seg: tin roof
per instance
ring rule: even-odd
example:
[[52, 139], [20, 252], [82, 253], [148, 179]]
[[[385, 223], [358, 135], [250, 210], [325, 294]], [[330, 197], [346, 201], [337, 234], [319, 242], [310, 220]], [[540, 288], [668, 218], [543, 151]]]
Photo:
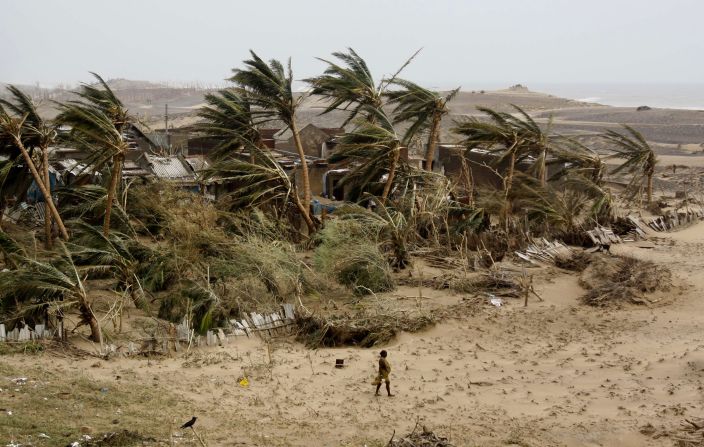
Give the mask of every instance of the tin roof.
[[89, 174], [93, 172], [93, 170], [88, 168], [86, 164], [78, 162], [77, 160], [70, 158], [64, 158], [66, 159], [59, 160], [54, 163], [60, 167], [62, 171], [66, 171], [74, 175]]
[[145, 157], [150, 166], [152, 171], [156, 177], [160, 178], [176, 180], [195, 181], [195, 174], [188, 164], [183, 162], [178, 156], [168, 156], [164, 157], [145, 154]]
[[210, 167], [209, 163], [204, 157], [200, 156], [189, 156], [184, 158], [185, 160], [194, 172], [198, 173]]

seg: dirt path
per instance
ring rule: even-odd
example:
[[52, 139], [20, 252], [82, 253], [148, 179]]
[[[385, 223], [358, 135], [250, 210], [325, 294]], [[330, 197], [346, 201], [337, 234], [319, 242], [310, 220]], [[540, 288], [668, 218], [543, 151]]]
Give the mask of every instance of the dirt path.
[[[210, 445], [384, 446], [395, 430], [399, 435], [413, 428], [417, 421], [450, 438], [458, 445], [585, 446], [672, 446], [668, 438], [653, 439], [638, 432], [647, 422], [658, 428], [675, 428], [685, 416], [704, 416], [701, 406], [704, 381], [704, 273], [704, 223], [676, 233], [658, 236], [653, 250], [628, 245], [613, 247], [613, 251], [668, 264], [688, 286], [663, 297], [667, 305], [616, 310], [590, 309], [577, 303], [582, 291], [575, 276], [555, 270], [537, 289], [546, 302], [533, 302], [525, 309], [516, 300], [501, 308], [487, 307], [474, 316], [447, 321], [424, 333], [404, 334], [388, 346], [395, 398], [374, 397], [371, 382], [378, 349], [325, 349], [309, 351], [297, 343], [280, 342], [273, 346], [270, 365], [266, 345], [257, 340], [241, 341], [228, 347], [203, 350], [189, 359], [108, 361], [95, 368], [91, 359], [68, 365], [91, 378], [109, 381], [118, 376], [137, 387], [157, 384], [181, 396], [184, 422], [195, 411], [200, 429]], [[246, 374], [251, 381], [247, 389], [238, 385], [237, 378]], [[335, 358], [344, 358], [347, 368], [334, 369]], [[18, 363], [32, 362], [32, 358], [17, 357]], [[181, 442], [190, 445], [192, 440], [187, 433]]]

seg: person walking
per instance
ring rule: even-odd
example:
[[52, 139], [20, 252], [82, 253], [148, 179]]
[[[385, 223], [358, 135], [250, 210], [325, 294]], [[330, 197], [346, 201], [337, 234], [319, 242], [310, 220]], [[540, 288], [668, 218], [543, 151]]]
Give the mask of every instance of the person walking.
[[393, 396], [390, 390], [390, 382], [389, 375], [391, 371], [391, 366], [387, 359], [388, 354], [386, 350], [382, 350], [380, 353], [379, 362], [378, 374], [374, 382], [373, 382], [376, 386], [375, 396], [379, 396], [379, 391], [383, 380], [385, 383], [388, 396], [391, 397]]

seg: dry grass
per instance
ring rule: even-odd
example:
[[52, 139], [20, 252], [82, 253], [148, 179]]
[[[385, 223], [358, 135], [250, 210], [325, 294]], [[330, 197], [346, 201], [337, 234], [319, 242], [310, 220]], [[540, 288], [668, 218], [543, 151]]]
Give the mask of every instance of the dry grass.
[[365, 312], [360, 312], [353, 315], [344, 315], [321, 317], [313, 315], [299, 317], [297, 321], [298, 329], [298, 340], [305, 343], [309, 348], [348, 346], [370, 347], [390, 341], [401, 331], [416, 332], [424, 329], [434, 324], [436, 320], [432, 314], [409, 315], [402, 312], [391, 312], [370, 314]]
[[[132, 446], [138, 438], [139, 444], [150, 439], [156, 439], [145, 445], [167, 445], [175, 409], [182, 411], [189, 406], [158, 387], [131, 387], [115, 381], [109, 383], [92, 380], [74, 370], [67, 371], [39, 366], [25, 367], [10, 366], [11, 358], [5, 358], [0, 364], [0, 392], [2, 410], [0, 414], [0, 444], [4, 445], [12, 443], [36, 446], [63, 446], [82, 440], [86, 433], [94, 439], [93, 445]], [[36, 363], [50, 362], [52, 358], [39, 356]], [[26, 377], [26, 382], [12, 380]], [[98, 443], [106, 435], [105, 442]]]
[[590, 265], [585, 269], [580, 278], [580, 285], [589, 291], [581, 298], [584, 303], [593, 306], [604, 306], [629, 303], [636, 304], [647, 304], [651, 301], [645, 295], [658, 291], [668, 291], [672, 285], [672, 274], [669, 268], [646, 261], [629, 258], [602, 255], [594, 257]]
[[450, 288], [456, 292], [474, 294], [482, 292], [501, 293], [502, 296], [512, 296], [516, 297], [520, 295], [521, 285], [516, 274], [496, 267], [494, 267], [482, 272], [455, 279], [450, 282]]
[[454, 447], [450, 443], [448, 439], [437, 435], [423, 426], [421, 430], [419, 430], [417, 425], [410, 434], [398, 439], [393, 439], [388, 443], [388, 447]]

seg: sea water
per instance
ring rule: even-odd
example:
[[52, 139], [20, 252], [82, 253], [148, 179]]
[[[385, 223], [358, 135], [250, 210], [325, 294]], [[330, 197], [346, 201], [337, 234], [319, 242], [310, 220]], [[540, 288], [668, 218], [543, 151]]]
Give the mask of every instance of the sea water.
[[704, 110], [704, 83], [696, 84], [646, 84], [642, 83], [624, 84], [605, 84], [537, 83], [526, 85], [531, 91], [545, 93], [561, 97], [587, 102], [613, 106], [631, 107], [646, 106], [658, 108], [668, 108]]

